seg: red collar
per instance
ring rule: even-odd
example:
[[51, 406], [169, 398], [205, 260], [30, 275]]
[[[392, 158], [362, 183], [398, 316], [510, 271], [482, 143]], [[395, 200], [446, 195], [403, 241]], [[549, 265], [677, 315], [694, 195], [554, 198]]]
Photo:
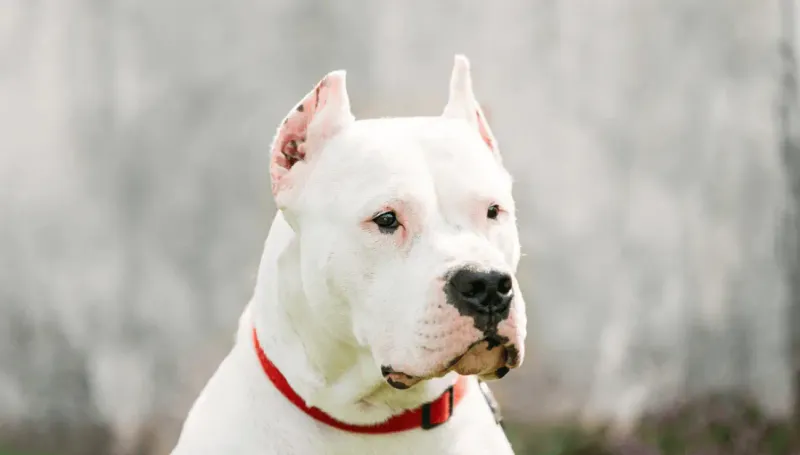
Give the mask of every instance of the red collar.
[[465, 394], [467, 386], [466, 378], [462, 376], [437, 399], [418, 408], [406, 411], [390, 418], [385, 422], [374, 425], [356, 425], [345, 423], [335, 419], [318, 408], [307, 406], [304, 400], [291, 388], [286, 379], [273, 363], [269, 360], [261, 347], [255, 329], [253, 333], [254, 345], [263, 370], [276, 388], [292, 403], [302, 411], [316, 420], [332, 427], [352, 433], [371, 434], [383, 434], [399, 432], [419, 428], [427, 430], [438, 426], [448, 421], [452, 415], [455, 407], [461, 400]]

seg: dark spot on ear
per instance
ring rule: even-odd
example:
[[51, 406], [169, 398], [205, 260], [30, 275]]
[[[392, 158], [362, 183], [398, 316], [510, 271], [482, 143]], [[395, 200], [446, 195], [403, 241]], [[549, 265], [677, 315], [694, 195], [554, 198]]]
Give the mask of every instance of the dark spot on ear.
[[324, 79], [316, 88], [315, 93], [315, 112], [318, 107], [319, 103], [319, 97], [321, 88], [323, 87], [326, 82]]
[[404, 390], [409, 388], [410, 387], [406, 384], [402, 382], [398, 382], [391, 379], [392, 378], [388, 378], [386, 379], [389, 385], [396, 389], [400, 390]]
[[299, 112], [303, 112], [304, 110], [304, 106], [303, 104], [299, 104], [296, 109]]
[[496, 370], [495, 375], [496, 375], [498, 379], [500, 379], [507, 375], [510, 370], [508, 367], [504, 366]]
[[[287, 168], [290, 168], [299, 161], [303, 161], [304, 157], [303, 153], [299, 149], [299, 145], [297, 140], [293, 139], [287, 142], [281, 149], [281, 152], [286, 160]], [[300, 141], [304, 141], [304, 138], [300, 138]]]

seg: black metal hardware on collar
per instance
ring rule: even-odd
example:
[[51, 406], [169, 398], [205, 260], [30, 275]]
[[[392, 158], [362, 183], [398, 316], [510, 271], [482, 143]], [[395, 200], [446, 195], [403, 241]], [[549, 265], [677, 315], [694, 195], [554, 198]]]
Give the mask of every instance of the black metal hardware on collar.
[[431, 403], [427, 403], [422, 406], [422, 418], [421, 429], [428, 430], [437, 427], [447, 422], [452, 417], [454, 409], [454, 387], [450, 386], [444, 393], [447, 394], [447, 400], [448, 406], [446, 418], [440, 422], [433, 422], [431, 414]]

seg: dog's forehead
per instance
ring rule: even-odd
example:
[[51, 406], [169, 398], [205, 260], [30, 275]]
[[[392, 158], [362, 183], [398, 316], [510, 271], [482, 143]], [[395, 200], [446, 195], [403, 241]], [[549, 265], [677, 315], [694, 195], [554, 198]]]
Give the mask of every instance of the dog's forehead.
[[359, 120], [331, 139], [317, 158], [313, 178], [308, 190], [319, 196], [304, 198], [311, 212], [335, 216], [350, 216], [369, 217], [382, 208], [397, 207], [406, 203], [429, 212], [451, 211], [466, 212], [472, 206], [494, 202], [513, 210], [511, 178], [475, 130], [465, 121], [432, 117], [399, 118]]
[[468, 186], [473, 191], [492, 191], [505, 190], [511, 179], [481, 139], [479, 134], [464, 121], [437, 117], [408, 117], [401, 118], [359, 120], [332, 141], [331, 148], [336, 150], [327, 158], [333, 171], [343, 178], [354, 179], [365, 183], [374, 179], [391, 179], [395, 185], [407, 181], [416, 185], [425, 185], [424, 181], [439, 186]]

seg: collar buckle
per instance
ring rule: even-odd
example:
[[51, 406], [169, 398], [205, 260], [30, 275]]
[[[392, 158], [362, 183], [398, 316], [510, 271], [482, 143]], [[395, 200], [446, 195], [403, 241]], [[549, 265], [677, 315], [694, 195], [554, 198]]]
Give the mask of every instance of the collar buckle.
[[[421, 428], [424, 430], [429, 430], [437, 427], [449, 421], [453, 414], [454, 408], [454, 386], [450, 386], [445, 390], [444, 394], [434, 401], [427, 403], [422, 406], [422, 419]], [[446, 409], [442, 409], [441, 406], [446, 406]]]

